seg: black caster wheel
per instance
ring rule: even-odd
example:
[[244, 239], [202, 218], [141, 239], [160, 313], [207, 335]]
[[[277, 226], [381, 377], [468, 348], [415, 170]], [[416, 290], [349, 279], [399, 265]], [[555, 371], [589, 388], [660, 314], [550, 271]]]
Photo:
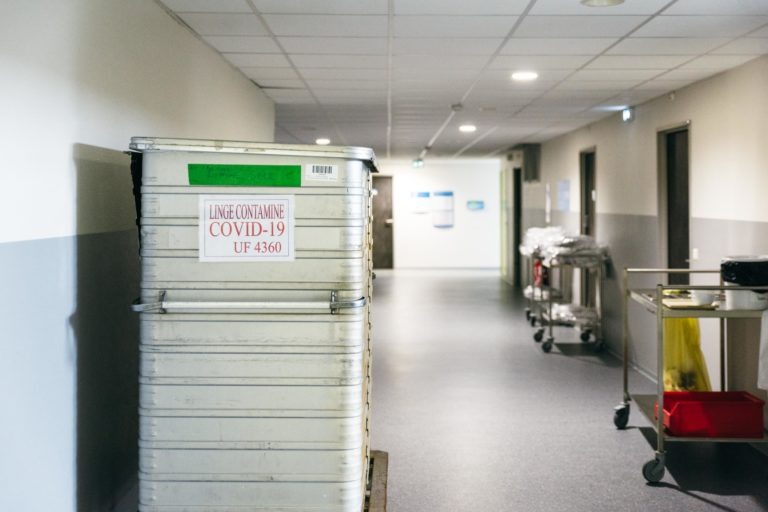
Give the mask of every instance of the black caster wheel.
[[541, 347], [544, 352], [547, 353], [551, 352], [553, 345], [553, 341], [552, 339], [548, 339], [547, 341], [543, 343]]
[[530, 323], [531, 326], [535, 327], [537, 322], [537, 318], [535, 316], [531, 315], [529, 319]]
[[645, 479], [650, 483], [656, 483], [660, 482], [664, 478], [665, 470], [663, 462], [656, 458], [649, 461], [643, 465], [642, 472]]
[[526, 309], [525, 312], [525, 317], [527, 321], [530, 321], [531, 316], [531, 312], [530, 309]]
[[534, 333], [533, 338], [536, 343], [541, 342], [543, 339], [544, 334], [544, 330], [542, 329], [541, 329]]
[[581, 332], [580, 337], [581, 341], [585, 343], [589, 341], [591, 335], [591, 331], [587, 330]]
[[630, 413], [630, 403], [622, 403], [614, 408], [614, 417], [613, 421], [617, 429], [623, 429], [627, 426]]

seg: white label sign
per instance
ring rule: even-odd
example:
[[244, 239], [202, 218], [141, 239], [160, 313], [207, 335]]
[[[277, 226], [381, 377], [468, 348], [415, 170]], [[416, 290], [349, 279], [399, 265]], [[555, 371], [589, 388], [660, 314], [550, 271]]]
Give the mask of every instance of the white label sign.
[[274, 261], [293, 261], [295, 256], [294, 239], [294, 197], [287, 195], [245, 195], [237, 196], [201, 195], [199, 201], [199, 261], [215, 262]]
[[305, 180], [322, 181], [338, 181], [339, 174], [337, 165], [315, 164], [304, 164], [305, 174]]

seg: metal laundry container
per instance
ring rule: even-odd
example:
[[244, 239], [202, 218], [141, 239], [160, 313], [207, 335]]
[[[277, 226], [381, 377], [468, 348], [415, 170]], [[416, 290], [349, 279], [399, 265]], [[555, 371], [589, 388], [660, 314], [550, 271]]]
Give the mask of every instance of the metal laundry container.
[[361, 511], [363, 506], [369, 459], [371, 236], [371, 172], [375, 171], [375, 157], [370, 149], [135, 137], [131, 141], [135, 184], [140, 174], [141, 296], [134, 308], [141, 313], [140, 416], [140, 510], [146, 512], [273, 510]]

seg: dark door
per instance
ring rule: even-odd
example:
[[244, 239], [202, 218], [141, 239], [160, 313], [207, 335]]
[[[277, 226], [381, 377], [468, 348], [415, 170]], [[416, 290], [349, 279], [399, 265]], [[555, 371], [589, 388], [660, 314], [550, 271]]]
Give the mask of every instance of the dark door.
[[523, 172], [521, 168], [513, 168], [513, 228], [512, 232], [513, 244], [511, 249], [514, 251], [513, 266], [513, 282], [516, 286], [520, 287], [522, 282], [521, 271], [521, 259], [517, 251], [522, 242], [522, 178]]
[[[664, 134], [665, 146], [664, 150], [666, 166], [666, 220], [667, 242], [667, 260], [668, 268], [689, 268], [689, 176], [688, 129], [683, 129]], [[669, 274], [669, 284], [688, 284], [689, 280], [687, 274]]]
[[595, 203], [596, 199], [595, 162], [595, 151], [581, 153], [581, 221], [580, 232], [584, 235], [595, 236]]
[[[580, 166], [581, 188], [580, 195], [580, 234], [595, 237], [596, 197], [596, 179], [595, 175], [596, 167], [596, 156], [594, 151], [585, 151], [580, 154]], [[595, 306], [595, 285], [588, 269], [581, 269], [581, 304], [588, 306]]]
[[373, 267], [377, 269], [393, 269], [393, 227], [392, 204], [392, 178], [387, 176], [373, 176], [373, 198], [372, 202], [373, 224]]

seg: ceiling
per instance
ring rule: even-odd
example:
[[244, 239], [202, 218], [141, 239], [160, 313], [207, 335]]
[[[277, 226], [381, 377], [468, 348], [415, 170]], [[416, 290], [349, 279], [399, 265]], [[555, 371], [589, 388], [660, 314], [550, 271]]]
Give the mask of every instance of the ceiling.
[[[628, 0], [615, 7], [586, 7], [577, 0], [159, 0], [169, 11], [261, 88], [276, 104], [276, 142], [309, 143], [326, 136], [334, 145], [373, 146], [378, 157], [428, 157], [493, 156], [516, 144], [542, 142], [605, 117], [621, 107], [638, 104], [768, 53], [768, 0]], [[512, 70], [536, 70], [540, 77], [529, 84], [511, 81]], [[457, 128], [466, 122], [478, 126], [475, 133], [461, 133]]]

